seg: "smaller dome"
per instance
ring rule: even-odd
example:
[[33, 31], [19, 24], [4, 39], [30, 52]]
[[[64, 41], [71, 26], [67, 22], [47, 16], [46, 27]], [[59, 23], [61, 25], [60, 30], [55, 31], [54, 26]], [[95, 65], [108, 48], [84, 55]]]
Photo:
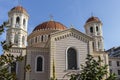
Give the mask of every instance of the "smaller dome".
[[43, 23], [38, 25], [38, 26], [35, 27], [33, 31], [42, 30], [42, 29], [47, 30], [49, 29], [54, 30], [65, 30], [66, 28], [64, 25], [58, 22], [54, 21], [46, 21], [48, 22], [43, 22]]
[[93, 16], [89, 18], [86, 22], [86, 23], [91, 22], [101, 22], [98, 17], [95, 17]]
[[25, 10], [26, 9], [21, 6], [15, 6], [17, 7], [13, 7], [10, 11], [18, 11], [23, 13], [27, 13], [27, 11]]

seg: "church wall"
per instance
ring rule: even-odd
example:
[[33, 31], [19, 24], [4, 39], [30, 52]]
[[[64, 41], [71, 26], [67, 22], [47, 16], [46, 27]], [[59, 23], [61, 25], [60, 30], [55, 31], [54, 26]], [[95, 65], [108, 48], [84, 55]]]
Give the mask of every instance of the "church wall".
[[[49, 62], [50, 64], [49, 60], [50, 62], [49, 57], [49, 51], [48, 53], [49, 50], [48, 49], [40, 48], [29, 48], [27, 52], [27, 64], [30, 64], [31, 68], [31, 72], [26, 72], [26, 79], [24, 80], [39, 80], [37, 79], [42, 80], [48, 80], [49, 78]], [[43, 71], [41, 72], [37, 72], [36, 69], [36, 60], [37, 56], [42, 56], [44, 61], [43, 62]]]
[[66, 78], [65, 74], [69, 73], [70, 72], [75, 70], [68, 70], [67, 67], [67, 62], [66, 55], [67, 55], [66, 53], [68, 48], [73, 47], [75, 50], [76, 48], [77, 54], [77, 61], [78, 69], [77, 71], [81, 70], [80, 69], [80, 64], [84, 64], [86, 56], [87, 56], [88, 50], [88, 43], [86, 42], [82, 42], [84, 41], [79, 40], [76, 38], [72, 36], [68, 37], [67, 37], [63, 39], [55, 41], [52, 39], [53, 42], [51, 42], [51, 56], [52, 54], [51, 59], [51, 76], [53, 76], [53, 73], [52, 72], [53, 68], [52, 67], [53, 63], [52, 59], [54, 58], [55, 66], [55, 74], [57, 78], [58, 79], [62, 79], [64, 77]]
[[24, 57], [23, 61], [19, 62], [16, 63], [16, 68], [17, 80], [24, 80], [25, 74], [25, 68], [24, 70], [25, 66], [25, 60], [26, 52], [26, 48], [17, 48], [13, 47], [12, 49], [11, 47], [10, 53], [16, 57], [17, 56], [22, 55]]
[[24, 80], [25, 76], [25, 56], [24, 59], [22, 62], [17, 63], [18, 67], [16, 68], [18, 69], [17, 72], [17, 80]]

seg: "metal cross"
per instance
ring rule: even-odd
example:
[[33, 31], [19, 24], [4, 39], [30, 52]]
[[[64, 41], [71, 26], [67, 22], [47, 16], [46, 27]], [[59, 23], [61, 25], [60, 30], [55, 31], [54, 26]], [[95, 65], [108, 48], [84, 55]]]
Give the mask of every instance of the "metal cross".
[[52, 15], [48, 16], [50, 17], [50, 21], [53, 21], [53, 16]]

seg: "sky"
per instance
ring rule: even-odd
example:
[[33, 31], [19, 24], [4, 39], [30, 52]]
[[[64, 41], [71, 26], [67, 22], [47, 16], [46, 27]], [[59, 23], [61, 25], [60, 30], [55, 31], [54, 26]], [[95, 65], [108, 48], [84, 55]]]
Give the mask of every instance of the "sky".
[[[29, 15], [28, 31], [29, 35], [35, 27], [40, 24], [46, 21], [49, 21], [50, 19], [50, 15], [52, 15], [54, 20], [55, 21], [59, 22], [63, 24], [69, 28], [72, 24], [74, 27], [75, 28], [84, 33], [85, 33], [84, 27], [86, 20], [92, 16], [92, 15], [98, 17], [101, 21], [103, 24], [102, 28], [103, 30], [104, 44], [105, 50], [109, 49], [113, 47], [117, 47], [120, 46], [120, 9], [120, 0], [28, 0], [0, 0], [0, 23], [1, 25], [3, 21], [7, 21], [8, 19], [8, 11], [10, 11], [10, 9], [18, 5], [20, 5], [24, 7], [27, 11]], [[6, 36], [5, 32], [4, 34], [0, 36], [0, 41], [5, 40]], [[1, 50], [2, 50], [0, 46], [0, 53], [2, 53]]]

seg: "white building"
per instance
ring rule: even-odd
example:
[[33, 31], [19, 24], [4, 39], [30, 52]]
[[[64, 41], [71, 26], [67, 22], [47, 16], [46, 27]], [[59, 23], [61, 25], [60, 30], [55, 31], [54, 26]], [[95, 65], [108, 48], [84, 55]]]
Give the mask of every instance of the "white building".
[[[16, 67], [16, 71], [18, 80], [47, 80], [54, 76], [59, 80], [65, 80], [69, 78], [64, 74], [71, 72], [72, 71], [76, 71], [74, 72], [80, 71], [81, 67], [82, 66], [79, 65], [84, 64], [87, 54], [91, 54], [92, 55], [96, 58], [99, 56], [103, 59], [105, 64], [108, 64], [108, 56], [104, 51], [104, 47], [102, 31], [102, 23], [99, 19], [99, 18], [92, 16], [87, 20], [84, 26], [86, 33], [84, 33], [74, 28], [68, 28], [59, 22], [51, 20], [49, 21], [44, 22], [35, 27], [35, 28], [30, 35], [27, 35], [27, 28], [29, 28], [28, 24], [29, 16], [29, 15], [25, 9], [21, 6], [16, 6], [10, 10], [8, 14], [9, 16], [9, 20], [10, 26], [8, 30], [7, 31], [7, 36], [6, 40], [12, 42], [14, 45], [11, 50], [11, 54], [18, 55], [22, 55], [26, 57], [22, 63], [17, 63]], [[26, 72], [25, 73], [24, 68], [26, 64], [30, 64], [31, 68], [31, 72]]]
[[110, 49], [105, 52], [109, 53], [109, 69], [111, 73], [115, 73], [117, 75], [117, 79], [120, 80], [120, 47], [115, 47], [117, 48], [114, 47]]

